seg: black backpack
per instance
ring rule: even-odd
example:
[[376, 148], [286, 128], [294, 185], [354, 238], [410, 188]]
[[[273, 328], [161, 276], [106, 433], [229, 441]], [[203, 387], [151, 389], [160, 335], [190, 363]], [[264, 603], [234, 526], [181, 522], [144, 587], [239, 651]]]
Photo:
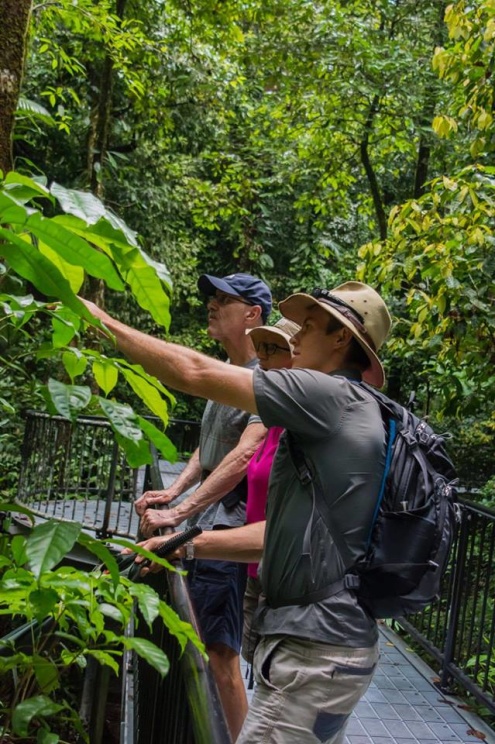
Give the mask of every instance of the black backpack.
[[[442, 577], [446, 567], [453, 538], [457, 513], [456, 506], [456, 476], [455, 469], [446, 451], [443, 437], [436, 434], [426, 422], [372, 387], [362, 383], [357, 383], [377, 401], [387, 433], [386, 461], [371, 528], [366, 555], [363, 560], [348, 569], [343, 579], [317, 594], [319, 599], [333, 595], [345, 587], [355, 591], [360, 601], [375, 618], [395, 618], [418, 612], [438, 597]], [[288, 434], [289, 448], [300, 480], [306, 484], [314, 478], [302, 452], [295, 444], [294, 439]], [[332, 537], [331, 516], [323, 496], [316, 488], [316, 498], [320, 513]], [[342, 539], [335, 535], [337, 548]], [[314, 595], [309, 601], [315, 601]]]

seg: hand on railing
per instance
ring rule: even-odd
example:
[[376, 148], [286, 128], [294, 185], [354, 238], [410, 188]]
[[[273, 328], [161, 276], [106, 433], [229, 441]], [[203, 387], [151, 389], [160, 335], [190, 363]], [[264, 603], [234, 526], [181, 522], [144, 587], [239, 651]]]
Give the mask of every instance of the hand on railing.
[[135, 502], [134, 506], [138, 515], [142, 516], [149, 507], [169, 503], [176, 498], [176, 494], [170, 489], [165, 489], [161, 490], [149, 490], [142, 494]]

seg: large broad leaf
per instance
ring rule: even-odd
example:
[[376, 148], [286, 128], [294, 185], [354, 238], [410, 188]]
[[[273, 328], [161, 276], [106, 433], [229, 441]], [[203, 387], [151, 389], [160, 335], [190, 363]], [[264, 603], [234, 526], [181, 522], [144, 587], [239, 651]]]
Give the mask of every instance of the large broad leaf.
[[38, 249], [44, 255], [57, 267], [60, 272], [67, 280], [73, 292], [78, 293], [83, 285], [85, 274], [84, 269], [80, 266], [76, 266], [66, 261], [54, 250], [43, 242], [39, 240]]
[[39, 717], [43, 718], [51, 716], [62, 710], [63, 706], [56, 704], [49, 698], [43, 695], [39, 695], [23, 701], [15, 706], [12, 716], [12, 726], [15, 733], [20, 736], [24, 737], [28, 737], [28, 727], [32, 720]]
[[114, 260], [126, 282], [131, 287], [134, 296], [141, 307], [149, 312], [156, 321], [168, 329], [170, 322], [170, 314], [169, 310], [170, 300], [162, 285], [154, 269], [146, 262], [140, 250], [117, 244], [112, 244], [112, 253]]
[[168, 659], [163, 651], [150, 641], [142, 638], [123, 637], [123, 644], [129, 649], [134, 651], [149, 664], [158, 671], [163, 678], [168, 673], [170, 664]]
[[13, 269], [21, 276], [29, 281], [41, 292], [49, 298], [58, 298], [76, 313], [90, 322], [94, 322], [93, 317], [72, 290], [69, 284], [56, 267], [29, 242], [7, 229], [0, 227], [0, 238], [5, 239], [5, 243], [0, 242], [0, 254], [6, 258]]
[[0, 224], [13, 224], [22, 225], [28, 218], [30, 211], [22, 205], [22, 203], [18, 202], [4, 193], [0, 192]]
[[29, 230], [47, 245], [59, 254], [65, 261], [76, 266], [81, 266], [91, 275], [97, 278], [103, 279], [111, 289], [122, 290], [124, 286], [108, 257], [89, 245], [87, 241], [72, 233], [60, 225], [37, 212], [29, 216], [25, 226]]
[[45, 183], [45, 179], [39, 180], [34, 179], [17, 172], [11, 171], [6, 176], [3, 185], [4, 190], [13, 196], [17, 202], [24, 203], [41, 196], [48, 199], [53, 203], [53, 199], [50, 195]]
[[140, 416], [139, 415], [138, 420], [141, 427], [146, 436], [161, 454], [163, 458], [169, 462], [176, 462], [177, 458], [177, 452], [176, 448], [169, 438], [154, 425], [154, 424]]
[[106, 209], [103, 203], [95, 196], [90, 192], [86, 192], [78, 190], [65, 188], [53, 181], [50, 187], [50, 192], [59, 202], [64, 212], [71, 214], [81, 219], [88, 224], [94, 224], [103, 217], [105, 216]]
[[161, 419], [165, 426], [168, 424], [168, 418], [169, 420], [167, 405], [160, 395], [157, 389], [147, 381], [130, 369], [122, 366], [121, 371], [127, 381], [134, 391], [152, 412]]
[[123, 220], [118, 217], [91, 193], [71, 189], [67, 189], [54, 182], [50, 189], [51, 193], [56, 197], [65, 212], [80, 218], [89, 225], [93, 225], [99, 222], [103, 222], [111, 226], [117, 233], [119, 237], [124, 243], [137, 246], [137, 237], [135, 232], [129, 228]]
[[50, 570], [60, 562], [72, 548], [78, 538], [81, 531], [81, 525], [77, 523], [50, 521], [35, 527], [26, 542], [26, 553], [30, 567], [35, 577], [39, 579], [44, 572]]
[[74, 422], [81, 410], [85, 408], [90, 402], [92, 394], [90, 388], [83, 386], [67, 385], [51, 378], [48, 380], [48, 389], [52, 401], [58, 413], [65, 418]]

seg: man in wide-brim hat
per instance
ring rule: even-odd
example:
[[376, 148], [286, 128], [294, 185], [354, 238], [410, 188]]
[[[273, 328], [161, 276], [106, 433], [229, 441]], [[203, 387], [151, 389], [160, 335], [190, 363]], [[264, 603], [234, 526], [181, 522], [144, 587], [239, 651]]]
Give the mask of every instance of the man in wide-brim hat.
[[[109, 327], [122, 351], [173, 388], [257, 413], [266, 427], [281, 426], [288, 432], [280, 441], [271, 472], [266, 521], [231, 530], [201, 535], [194, 540], [197, 555], [224, 558], [226, 550], [232, 560], [253, 561], [263, 556], [262, 583], [266, 601], [257, 618], [261, 638], [254, 657], [255, 693], [237, 744], [264, 742], [291, 744], [341, 744], [349, 716], [371, 681], [378, 659], [378, 633], [375, 619], [369, 615], [343, 580], [346, 570], [364, 556], [385, 460], [385, 434], [380, 411], [374, 398], [358, 382], [363, 379], [381, 387], [385, 377], [378, 353], [390, 330], [391, 320], [386, 305], [374, 289], [360, 282], [347, 282], [330, 291], [318, 289], [309, 294], [296, 293], [280, 304], [282, 314], [302, 327], [293, 337], [293, 368], [267, 371], [235, 368], [182, 347], [166, 344], [126, 327], [88, 302], [88, 308]], [[294, 465], [294, 451], [301, 451], [313, 477], [306, 480]], [[153, 550], [160, 538], [154, 538], [145, 545]], [[317, 486], [324, 498], [317, 499]]]

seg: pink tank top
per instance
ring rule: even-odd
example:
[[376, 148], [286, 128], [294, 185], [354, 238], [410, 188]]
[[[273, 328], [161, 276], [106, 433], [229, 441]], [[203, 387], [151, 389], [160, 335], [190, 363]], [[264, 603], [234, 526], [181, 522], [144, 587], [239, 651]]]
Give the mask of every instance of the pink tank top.
[[[284, 430], [282, 427], [273, 427], [269, 429], [266, 437], [250, 460], [247, 470], [247, 492], [246, 523], [249, 524], [265, 520], [269, 479], [273, 460], [277, 449], [280, 437]], [[248, 567], [248, 576], [257, 577], [258, 563], [250, 563]]]

